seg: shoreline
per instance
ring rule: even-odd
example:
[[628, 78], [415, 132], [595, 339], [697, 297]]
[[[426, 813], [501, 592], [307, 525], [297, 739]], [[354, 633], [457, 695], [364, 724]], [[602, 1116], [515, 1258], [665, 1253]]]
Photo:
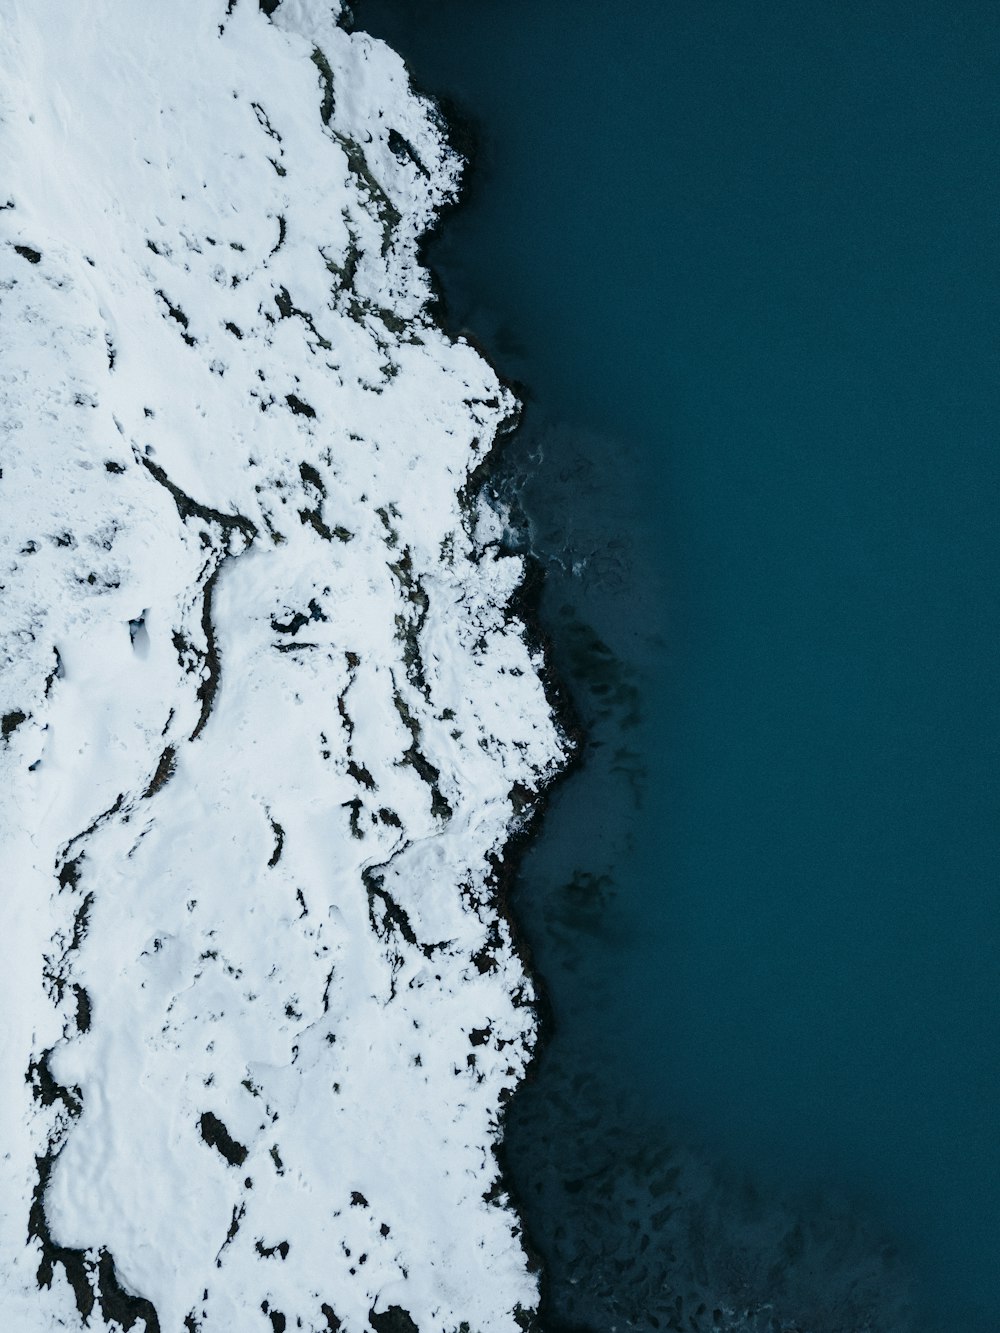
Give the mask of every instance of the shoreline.
[[[571, 747], [564, 762], [540, 792], [523, 822], [512, 831], [497, 868], [496, 910], [509, 927], [517, 955], [535, 991], [536, 1040], [520, 1084], [503, 1103], [500, 1137], [494, 1151], [503, 1185], [522, 1228], [522, 1237], [531, 1270], [539, 1274], [540, 1296], [537, 1319], [528, 1326], [525, 1333], [592, 1333], [586, 1329], [561, 1321], [553, 1309], [549, 1275], [537, 1242], [528, 1227], [508, 1163], [506, 1120], [509, 1106], [525, 1087], [536, 1083], [540, 1059], [556, 1034], [554, 1011], [544, 974], [536, 967], [530, 936], [512, 903], [525, 855], [541, 836], [549, 805], [559, 790], [584, 766], [587, 735], [577, 708], [553, 666], [552, 638], [541, 617], [540, 604], [546, 576], [542, 563], [532, 552], [521, 553], [525, 575], [507, 605], [510, 614], [523, 622], [528, 647], [541, 653], [543, 665], [539, 673], [555, 726]], [[433, 93], [418, 81], [404, 51], [398, 50], [414, 91], [434, 108], [447, 143], [463, 164], [456, 196], [440, 208], [432, 225], [417, 239], [417, 261], [428, 276], [433, 294], [428, 310], [433, 320], [449, 339], [466, 341], [491, 369], [500, 383], [514, 395], [517, 405], [516, 420], [508, 431], [499, 432], [490, 451], [469, 476], [468, 493], [473, 502], [499, 470], [507, 450], [513, 446], [531, 409], [531, 386], [503, 374], [475, 332], [451, 320], [444, 283], [427, 254], [435, 238], [445, 231], [453, 219], [469, 207], [482, 136], [476, 122], [455, 100]], [[349, 30], [367, 32], [352, 6]]]

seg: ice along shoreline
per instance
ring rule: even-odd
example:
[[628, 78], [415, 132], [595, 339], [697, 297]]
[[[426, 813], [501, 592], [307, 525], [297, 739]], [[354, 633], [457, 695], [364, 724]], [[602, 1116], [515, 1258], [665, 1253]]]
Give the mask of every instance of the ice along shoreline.
[[[504, 1123], [510, 1098], [537, 1078], [540, 1058], [555, 1034], [555, 1019], [543, 972], [535, 965], [530, 933], [522, 923], [512, 902], [524, 857], [541, 834], [548, 807], [560, 788], [585, 764], [586, 726], [552, 662], [552, 643], [539, 608], [546, 576], [544, 562], [523, 542], [517, 542], [517, 554], [525, 566], [522, 581], [511, 597], [510, 610], [523, 625], [528, 644], [539, 656], [538, 671], [548, 704], [565, 747], [562, 758], [513, 830], [496, 866], [497, 908], [509, 927], [517, 953], [533, 987], [536, 1035], [522, 1080], [506, 1098], [495, 1153], [500, 1171], [499, 1180], [521, 1222], [523, 1243], [540, 1287], [537, 1313], [526, 1333], [586, 1333], [560, 1316], [552, 1296], [546, 1265], [525, 1215], [509, 1163]], [[438, 124], [461, 167], [459, 187], [441, 207], [416, 243], [419, 262], [429, 279], [432, 294], [428, 310], [447, 337], [466, 341], [483, 359], [515, 401], [515, 414], [471, 475], [468, 492], [474, 500], [504, 468], [506, 452], [515, 446], [531, 408], [531, 386], [502, 372], [477, 332], [452, 318], [445, 288], [430, 257], [431, 246], [455, 217], [469, 207], [480, 153], [481, 128], [459, 102], [424, 85], [415, 75], [404, 51], [398, 51], [414, 91], [435, 110]], [[344, 22], [350, 31], [367, 31], [356, 13], [363, 5], [345, 5]], [[502, 518], [503, 500], [495, 495]]]

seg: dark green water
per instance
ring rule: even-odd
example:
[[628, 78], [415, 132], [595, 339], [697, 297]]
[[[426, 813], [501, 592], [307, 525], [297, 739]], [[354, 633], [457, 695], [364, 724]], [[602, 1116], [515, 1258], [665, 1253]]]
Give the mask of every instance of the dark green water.
[[514, 1103], [507, 1153], [530, 1233], [548, 1266], [547, 1322], [597, 1330], [784, 1328], [820, 1333], [994, 1333], [1000, 1326], [1000, 1147], [998, 571], [1000, 567], [1000, 7], [982, 0], [668, 0], [612, 6], [591, 0], [361, 0], [357, 22], [402, 50], [423, 87], [454, 99], [474, 124], [480, 141], [470, 200], [431, 248], [453, 327], [471, 329], [504, 373], [530, 386], [529, 410], [496, 487], [528, 515], [519, 533], [549, 572], [542, 608], [557, 668], [590, 730], [584, 765], [558, 792], [524, 869], [516, 906], [552, 1003], [553, 1033], [534, 1083]]

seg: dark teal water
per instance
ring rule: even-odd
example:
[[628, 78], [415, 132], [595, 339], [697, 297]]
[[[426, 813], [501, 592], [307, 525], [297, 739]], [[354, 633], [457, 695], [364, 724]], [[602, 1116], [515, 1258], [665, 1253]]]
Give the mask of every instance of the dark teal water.
[[522, 874], [516, 907], [548, 991], [554, 1023], [536, 1078], [510, 1111], [507, 1156], [532, 1238], [548, 1267], [546, 1321], [594, 1330], [779, 1328], [822, 1333], [994, 1333], [1000, 1326], [1000, 1148], [998, 571], [1000, 567], [1000, 8], [983, 0], [667, 0], [611, 6], [591, 0], [361, 0], [357, 21], [404, 52], [422, 86], [453, 99], [473, 123], [479, 145], [469, 201], [431, 248], [453, 327], [471, 329], [504, 373], [529, 385], [529, 411], [495, 486], [526, 515], [512, 539], [534, 550], [549, 574], [541, 608], [557, 669], [590, 731], [582, 768], [559, 790]]

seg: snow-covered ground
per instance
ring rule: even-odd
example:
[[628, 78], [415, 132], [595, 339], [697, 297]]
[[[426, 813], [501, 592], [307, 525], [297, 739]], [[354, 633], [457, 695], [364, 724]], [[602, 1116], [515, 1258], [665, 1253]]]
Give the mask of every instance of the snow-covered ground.
[[341, 1329], [345, 1333], [515, 1333], [538, 1299], [493, 1156], [502, 1101], [522, 1075], [534, 1035], [533, 997], [495, 899], [497, 863], [512, 828], [565, 753], [521, 625], [506, 607], [522, 568], [497, 552], [497, 518], [468, 496], [467, 481], [517, 407], [478, 353], [435, 328], [415, 247], [460, 174], [430, 107], [411, 92], [401, 60], [381, 43], [340, 28], [329, 0], [285, 0], [269, 19], [252, 0], [178, 0], [140, 7], [122, 0], [6, 0], [0, 25], [0, 627], [1, 631], [0, 1328], [16, 1333], [134, 1327], [184, 1333]]

